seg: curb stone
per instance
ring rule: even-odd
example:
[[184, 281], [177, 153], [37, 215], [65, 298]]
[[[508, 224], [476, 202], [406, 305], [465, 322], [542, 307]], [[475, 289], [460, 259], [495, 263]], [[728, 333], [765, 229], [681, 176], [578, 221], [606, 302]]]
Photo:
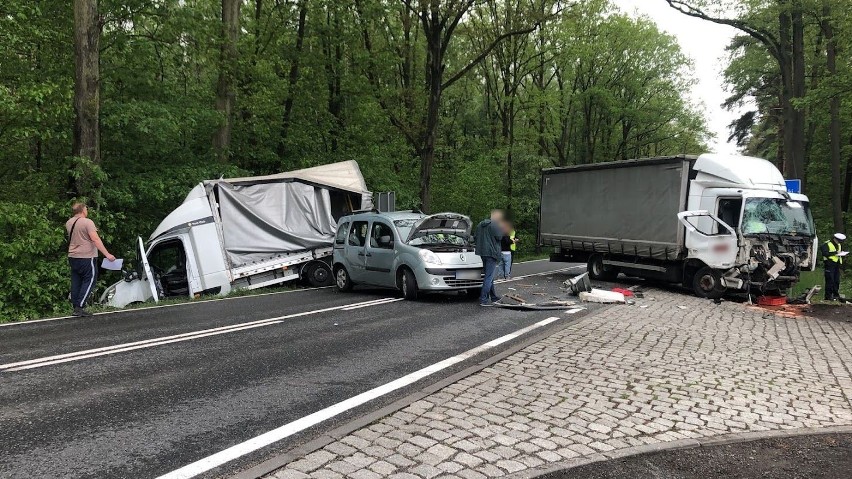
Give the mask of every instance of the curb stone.
[[512, 479], [530, 479], [553, 473], [601, 462], [663, 452], [668, 452], [692, 449], [700, 447], [710, 447], [753, 442], [760, 440], [834, 434], [852, 434], [852, 426], [838, 426], [834, 427], [799, 428], [763, 431], [735, 433], [704, 438], [688, 439], [631, 447], [550, 464], [545, 467], [534, 468], [514, 474], [505, 476]]

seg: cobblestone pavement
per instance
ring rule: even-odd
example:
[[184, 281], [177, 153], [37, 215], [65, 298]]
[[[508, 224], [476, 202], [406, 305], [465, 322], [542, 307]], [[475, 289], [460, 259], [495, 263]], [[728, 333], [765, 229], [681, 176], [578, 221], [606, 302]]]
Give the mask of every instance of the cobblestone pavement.
[[852, 424], [852, 377], [852, 324], [801, 318], [780, 318], [733, 303], [716, 304], [684, 295], [652, 290], [635, 306], [616, 306], [587, 317], [485, 369], [290, 464], [267, 477], [280, 478], [370, 478], [497, 477], [553, 463], [633, 446], [739, 432]]

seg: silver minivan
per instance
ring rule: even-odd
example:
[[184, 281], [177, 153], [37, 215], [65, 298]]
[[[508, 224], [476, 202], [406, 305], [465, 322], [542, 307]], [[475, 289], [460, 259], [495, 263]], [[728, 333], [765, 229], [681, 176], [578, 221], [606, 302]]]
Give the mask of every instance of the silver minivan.
[[483, 267], [481, 258], [475, 255], [470, 235], [472, 223], [468, 217], [454, 213], [443, 213], [432, 215], [409, 211], [384, 213], [376, 212], [353, 214], [340, 219], [333, 250], [333, 272], [337, 288], [341, 291], [348, 291], [355, 285], [366, 285], [399, 289], [406, 299], [416, 299], [420, 292], [465, 291], [477, 296], [483, 283]]

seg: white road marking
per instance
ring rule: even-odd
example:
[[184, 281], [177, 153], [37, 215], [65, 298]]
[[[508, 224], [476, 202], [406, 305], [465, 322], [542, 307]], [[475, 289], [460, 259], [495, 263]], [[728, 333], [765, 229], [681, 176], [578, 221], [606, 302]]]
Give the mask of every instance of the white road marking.
[[433, 374], [529, 332], [557, 321], [558, 317], [551, 317], [544, 320], [439, 362], [323, 409], [197, 461], [161, 476], [157, 479], [187, 479], [206, 472], [247, 454], [279, 441], [372, 400], [409, 385]]
[[404, 298], [389, 298], [372, 303], [353, 306], [341, 309], [344, 311], [350, 311], [381, 304], [387, 304], [404, 300]]
[[[109, 311], [94, 313], [89, 319], [107, 315], [133, 312], [154, 309], [158, 309], [191, 305], [213, 302], [251, 298], [273, 295], [313, 291], [332, 288], [335, 286], [328, 286], [326, 287], [317, 287], [297, 289], [239, 296], [217, 298], [201, 300], [192, 300], [182, 303], [169, 304], [125, 309], [113, 311]], [[0, 327], [7, 327], [16, 326], [67, 319], [81, 319], [80, 317], [70, 316], [37, 319], [8, 323], [0, 323]]]
[[507, 280], [503, 279], [495, 280], [495, 284], [499, 284], [503, 283], [516, 281], [532, 277], [549, 275], [554, 274], [561, 273], [573, 270], [587, 267], [584, 265], [579, 265], [543, 272], [535, 273], [519, 276], [515, 276]]
[[356, 307], [366, 307], [393, 302], [399, 300], [395, 298], [383, 298], [381, 299], [355, 303], [292, 314], [248, 322], [168, 336], [80, 351], [0, 365], [0, 372], [9, 372], [35, 368], [45, 366], [140, 349], [239, 331], [252, 328], [280, 323], [284, 320], [310, 315]]

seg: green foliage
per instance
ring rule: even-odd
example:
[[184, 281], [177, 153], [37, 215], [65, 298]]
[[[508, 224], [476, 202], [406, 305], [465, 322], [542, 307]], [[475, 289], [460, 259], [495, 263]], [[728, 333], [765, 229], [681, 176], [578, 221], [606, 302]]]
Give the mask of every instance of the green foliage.
[[3, 273], [0, 277], [0, 322], [32, 318], [40, 315], [60, 312], [63, 301], [67, 301], [70, 286], [63, 231], [64, 217], [62, 209], [51, 203], [44, 205], [30, 205], [18, 203], [0, 202], [0, 236], [3, 246], [0, 250], [0, 269]]
[[[215, 88], [220, 65], [221, 0], [101, 1], [100, 164], [71, 156], [73, 116], [73, 17], [68, 0], [5, 0], [0, 7], [0, 164], [2, 223], [5, 248], [0, 266], [13, 273], [0, 280], [0, 311], [7, 320], [64, 312], [68, 283], [61, 232], [76, 183], [85, 182], [93, 217], [109, 250], [118, 256], [133, 255], [135, 237], [145, 238], [201, 179], [264, 174], [344, 160], [357, 160], [372, 191], [395, 191], [400, 209], [419, 205], [419, 150], [425, 125], [427, 45], [421, 22], [396, 0], [242, 2], [237, 64], [234, 128], [225, 164], [212, 149], [212, 136], [225, 119], [215, 108]], [[432, 186], [433, 210], [455, 210], [480, 220], [493, 207], [509, 208], [522, 238], [522, 254], [534, 254], [540, 168], [640, 156], [701, 151], [707, 134], [702, 117], [686, 98], [690, 82], [689, 63], [674, 40], [647, 20], [625, 17], [609, 1], [481, 1], [462, 18], [444, 57], [448, 77], [497, 42], [490, 54], [443, 92]], [[535, 31], [497, 43], [502, 34], [540, 21]], [[304, 36], [298, 39], [300, 6], [306, 5]]]

